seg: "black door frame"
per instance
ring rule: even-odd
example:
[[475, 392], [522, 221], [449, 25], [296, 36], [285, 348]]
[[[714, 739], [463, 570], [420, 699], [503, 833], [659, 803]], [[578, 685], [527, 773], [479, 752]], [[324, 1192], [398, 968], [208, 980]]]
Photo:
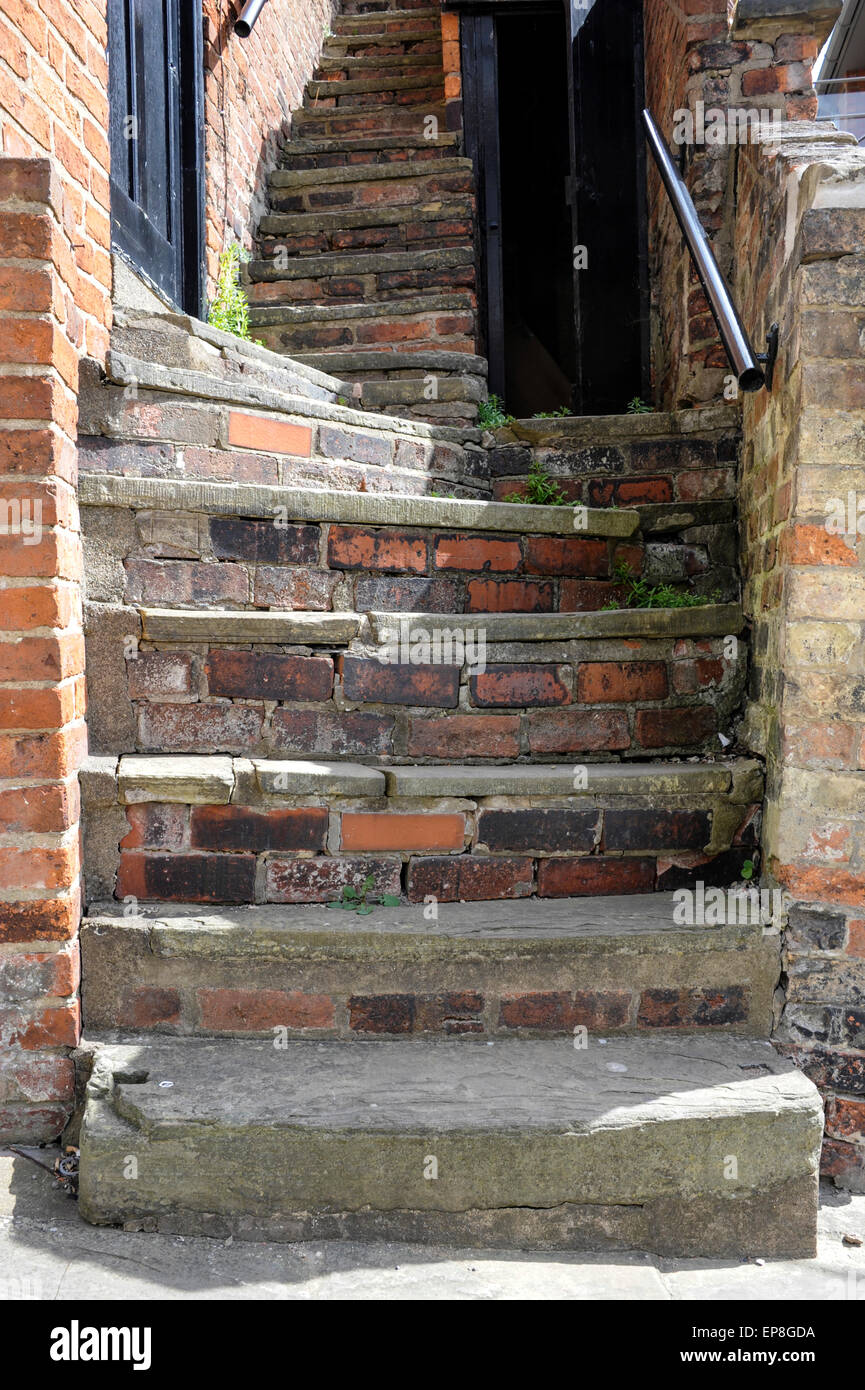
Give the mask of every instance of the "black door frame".
[[[204, 306], [205, 284], [204, 238], [205, 219], [203, 12], [199, 4], [186, 0], [163, 0], [169, 48], [166, 57], [169, 72], [168, 175], [167, 191], [171, 236], [169, 245], [114, 176], [110, 181], [112, 250], [131, 263], [135, 271], [161, 297], [192, 316], [200, 317]], [[140, 120], [134, 83], [130, 83], [131, 61], [126, 22], [127, 0], [108, 0], [109, 42], [109, 133], [112, 167], [130, 155], [125, 127], [127, 119]], [[118, 72], [118, 64], [123, 64], [122, 85], [110, 75]], [[133, 194], [137, 167], [132, 166]]]
[[[504, 302], [501, 213], [501, 156], [498, 116], [498, 73], [495, 23], [497, 16], [563, 10], [570, 52], [567, 64], [571, 112], [570, 131], [572, 175], [577, 173], [578, 100], [575, 43], [577, 29], [576, 16], [581, 7], [572, 0], [444, 0], [444, 8], [458, 11], [461, 19], [461, 49], [463, 80], [463, 122], [467, 155], [474, 161], [479, 235], [479, 320], [482, 351], [489, 361], [489, 391], [505, 395]], [[641, 391], [646, 400], [650, 391], [650, 304], [648, 244], [648, 206], [645, 144], [642, 138], [641, 114], [645, 84], [642, 4], [634, 22], [634, 128], [636, 135], [637, 175], [636, 200], [641, 231], [637, 256], [640, 310]], [[579, 271], [575, 268], [574, 308], [577, 349], [577, 379], [574, 385], [573, 409], [579, 414], [583, 411], [584, 395], [581, 364]], [[577, 193], [575, 183], [570, 190], [575, 245], [579, 243], [577, 220]]]

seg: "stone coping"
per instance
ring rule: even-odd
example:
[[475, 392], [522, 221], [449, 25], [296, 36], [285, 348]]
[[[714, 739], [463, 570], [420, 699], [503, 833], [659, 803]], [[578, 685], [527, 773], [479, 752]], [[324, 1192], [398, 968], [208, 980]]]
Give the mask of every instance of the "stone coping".
[[701, 409], [595, 416], [571, 416], [540, 419], [535, 418], [514, 420], [494, 432], [498, 444], [523, 443], [550, 445], [567, 442], [587, 445], [628, 442], [632, 439], [678, 436], [694, 436], [721, 431], [736, 433], [741, 432], [741, 408], [733, 405], [717, 405]]
[[[319, 187], [322, 183], [339, 184], [362, 182], [374, 182], [455, 173], [471, 172], [473, 168], [472, 160], [460, 157], [454, 157], [428, 161], [397, 162], [383, 165], [343, 165], [321, 169], [297, 170], [275, 169], [269, 178], [270, 187], [277, 188]], [[353, 90], [352, 81], [339, 82], [339, 94]], [[386, 89], [391, 89], [391, 81], [384, 79]]]
[[374, 640], [382, 644], [394, 639], [405, 627], [421, 629], [425, 632], [482, 630], [488, 643], [564, 641], [630, 637], [658, 637], [663, 638], [723, 636], [739, 634], [746, 621], [739, 604], [719, 604], [677, 609], [622, 609], [577, 613], [526, 614], [518, 613], [492, 613], [448, 614], [420, 612], [370, 612], [368, 616]]
[[[375, 907], [368, 916], [335, 912], [324, 904], [209, 907], [199, 904], [141, 903], [132, 917], [126, 905], [114, 900], [92, 903], [82, 930], [145, 932], [153, 955], [222, 958], [301, 956], [324, 947], [330, 958], [344, 954], [461, 957], [477, 951], [483, 956], [513, 953], [514, 943], [526, 943], [529, 953], [559, 948], [563, 953], [677, 953], [683, 949], [733, 950], [766, 940], [761, 925], [685, 926], [675, 922], [676, 895], [662, 892], [594, 898], [510, 900], [442, 904], [433, 923], [424, 917], [424, 904]], [[777, 953], [777, 937], [766, 949]]]
[[574, 508], [390, 493], [362, 493], [323, 489], [317, 490], [286, 487], [83, 473], [79, 481], [80, 505], [191, 511], [219, 515], [272, 518], [281, 514], [289, 520], [352, 523], [379, 526], [391, 525], [456, 530], [625, 538], [631, 536], [639, 526], [638, 510], [584, 508], [580, 517], [587, 524], [576, 529]]
[[142, 638], [151, 641], [187, 641], [202, 642], [243, 641], [299, 645], [341, 645], [349, 643], [357, 634], [361, 625], [360, 617], [351, 613], [279, 610], [167, 609], [141, 608]]
[[574, 763], [562, 764], [487, 766], [443, 765], [376, 768], [348, 762], [287, 761], [212, 755], [125, 754], [87, 758], [80, 771], [83, 795], [88, 804], [163, 802], [204, 805], [246, 801], [249, 796], [272, 798], [314, 795], [383, 798], [482, 798], [500, 796], [609, 796], [728, 795], [737, 803], [759, 798], [763, 773], [757, 760], [739, 759], [723, 762], [588, 763], [578, 769]]

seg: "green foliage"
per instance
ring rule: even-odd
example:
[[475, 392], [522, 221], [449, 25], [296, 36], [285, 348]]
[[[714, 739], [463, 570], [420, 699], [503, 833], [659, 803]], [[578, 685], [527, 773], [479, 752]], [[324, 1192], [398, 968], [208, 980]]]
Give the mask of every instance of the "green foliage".
[[753, 860], [745, 860], [741, 867], [741, 875], [744, 880], [749, 880], [753, 877], [755, 870], [755, 866]]
[[572, 414], [570, 407], [565, 405], [554, 411], [546, 412], [537, 412], [533, 415], [532, 419], [542, 419], [569, 418]]
[[636, 396], [627, 404], [626, 413], [633, 414], [654, 413], [652, 407], [644, 402], [639, 396]]
[[708, 596], [683, 592], [668, 584], [651, 585], [648, 581], [633, 577], [626, 561], [619, 561], [614, 568], [614, 577], [617, 583], [625, 588], [626, 592], [621, 602], [611, 598], [604, 606], [605, 611], [623, 608], [656, 609], [671, 609], [692, 608], [718, 602], [720, 595], [718, 590]]
[[240, 262], [249, 258], [236, 243], [232, 243], [220, 254], [216, 294], [208, 309], [208, 324], [248, 341], [252, 341], [249, 329], [249, 306], [246, 294], [240, 283]]
[[515, 492], [504, 496], [504, 502], [552, 506], [570, 506], [571, 504], [547, 473], [539, 459], [535, 458], [532, 462], [526, 484], [525, 496]]
[[374, 876], [370, 875], [365, 878], [359, 892], [351, 885], [343, 887], [341, 899], [327, 904], [329, 908], [340, 909], [355, 912], [359, 915], [368, 915], [372, 913], [375, 905], [390, 906], [397, 906], [401, 903], [398, 895], [385, 894], [373, 896], [370, 892], [374, 882]]
[[494, 430], [507, 425], [515, 418], [505, 413], [504, 404], [498, 395], [492, 393], [485, 402], [480, 402], [478, 408], [478, 426], [483, 429]]

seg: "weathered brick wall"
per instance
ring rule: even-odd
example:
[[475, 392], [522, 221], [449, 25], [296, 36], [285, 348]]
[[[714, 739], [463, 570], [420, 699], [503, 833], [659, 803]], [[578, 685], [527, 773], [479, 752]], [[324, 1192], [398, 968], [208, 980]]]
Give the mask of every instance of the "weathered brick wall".
[[78, 1035], [79, 802], [76, 772], [85, 751], [83, 649], [80, 609], [80, 550], [75, 496], [78, 368], [81, 354], [103, 360], [110, 326], [110, 290], [106, 30], [104, 4], [77, 0], [74, 6], [55, 0], [7, 0], [0, 20], [0, 400], [0, 934], [0, 1138], [36, 1141], [51, 1138], [61, 1127], [73, 1092], [69, 1052]]
[[[731, 276], [738, 253], [733, 237], [738, 144], [725, 136], [722, 143], [712, 143], [714, 130], [709, 121], [711, 111], [760, 111], [770, 123], [774, 111], [787, 120], [811, 118], [817, 113], [810, 67], [840, 8], [833, 0], [816, 0], [809, 12], [792, 14], [790, 0], [743, 0], [729, 18], [724, 0], [648, 0], [645, 19], [647, 101], [683, 173], [724, 275]], [[649, 174], [653, 376], [656, 402], [666, 406], [697, 406], [720, 398], [730, 369], [711, 314], [651, 159]], [[700, 102], [706, 118], [703, 141], [695, 119], [693, 138], [676, 142], [674, 113], [687, 108], [696, 116]]]
[[763, 851], [771, 874], [794, 898], [786, 944], [787, 999], [777, 1036], [827, 1093], [826, 1171], [861, 1185], [865, 1171], [865, 827], [865, 705], [863, 701], [865, 586], [863, 543], [865, 532], [865, 375], [862, 370], [862, 333], [865, 298], [865, 153], [828, 127], [797, 123], [775, 145], [752, 148], [740, 154], [737, 242], [750, 250], [740, 259], [737, 290], [750, 321], [781, 324], [781, 349], [773, 392], [746, 398], [742, 496], [745, 609], [753, 624], [754, 665], [746, 725], [750, 745], [766, 757], [768, 778]]
[[291, 112], [302, 104], [305, 84], [311, 78], [334, 7], [331, 0], [269, 0], [248, 39], [239, 39], [232, 25], [243, 7], [243, 0], [204, 0], [205, 52], [206, 207], [208, 292], [212, 292], [219, 254], [233, 239], [250, 249], [258, 218], [266, 211], [266, 177], [276, 165], [280, 148], [289, 133]]

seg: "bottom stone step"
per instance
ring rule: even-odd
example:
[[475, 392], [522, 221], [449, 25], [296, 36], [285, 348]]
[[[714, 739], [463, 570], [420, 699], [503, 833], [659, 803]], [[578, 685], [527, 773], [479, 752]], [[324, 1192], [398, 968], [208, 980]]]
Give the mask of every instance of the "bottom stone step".
[[81, 1135], [80, 1212], [90, 1222], [136, 1229], [254, 1239], [373, 1238], [496, 1247], [600, 1249], [639, 1248], [670, 1256], [812, 1256], [816, 1253], [817, 1163], [822, 1130], [821, 1102], [813, 1084], [765, 1044], [729, 1038], [623, 1039], [576, 1049], [566, 1040], [290, 1042], [284, 1049], [264, 1042], [187, 1039], [100, 1045], [96, 1050]]

